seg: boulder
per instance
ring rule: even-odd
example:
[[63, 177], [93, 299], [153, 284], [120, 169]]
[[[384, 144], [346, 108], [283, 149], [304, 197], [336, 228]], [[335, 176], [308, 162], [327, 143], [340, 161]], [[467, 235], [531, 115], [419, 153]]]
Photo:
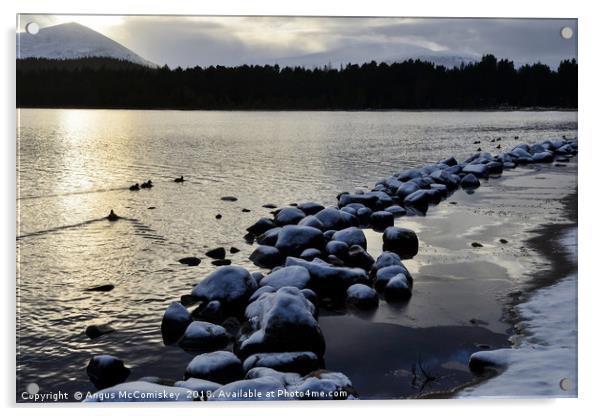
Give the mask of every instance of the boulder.
[[204, 352], [209, 352], [225, 348], [229, 344], [229, 339], [226, 331], [223, 327], [208, 322], [198, 321], [194, 321], [189, 325], [181, 339], [179, 340], [178, 345], [182, 348], [186, 350]]
[[339, 210], [335, 208], [326, 208], [315, 214], [316, 218], [322, 222], [324, 230], [338, 230], [349, 227], [355, 225], [356, 220], [354, 216], [348, 213]]
[[253, 263], [255, 265], [259, 267], [270, 269], [283, 264], [284, 258], [278, 248], [270, 246], [261, 245], [256, 248], [250, 256], [249, 258]]
[[110, 355], [96, 355], [89, 362], [86, 371], [89, 378], [96, 388], [101, 389], [113, 386], [120, 383], [124, 382], [130, 374], [130, 369], [126, 367], [122, 361], [115, 357]]
[[375, 274], [375, 278], [374, 285], [377, 290], [383, 290], [392, 278], [400, 274], [404, 275], [409, 287], [413, 286], [412, 285], [412, 278], [408, 270], [402, 263], [398, 265], [393, 265], [384, 267], [377, 270]]
[[406, 206], [409, 206], [421, 212], [425, 212], [428, 210], [428, 206], [430, 197], [426, 190], [422, 189], [416, 191], [405, 197], [402, 203]]
[[463, 169], [463, 173], [468, 174], [472, 174], [478, 178], [488, 177], [488, 169], [486, 165], [481, 163], [473, 163], [475, 164], [470, 164], [466, 165]]
[[242, 364], [238, 357], [231, 352], [227, 351], [216, 351], [214, 352], [206, 353], [195, 356], [186, 368], [185, 378], [198, 378], [222, 384], [230, 383], [243, 377]]
[[277, 212], [275, 219], [276, 224], [280, 226], [289, 225], [294, 225], [298, 223], [302, 219], [307, 215], [304, 212], [298, 208], [294, 207], [288, 207], [280, 210]]
[[318, 258], [322, 257], [322, 252], [319, 250], [314, 248], [310, 248], [305, 250], [301, 253], [300, 258], [310, 261], [314, 259], [314, 258]]
[[406, 300], [410, 298], [412, 294], [410, 286], [408, 281], [406, 275], [400, 273], [391, 278], [386, 285], [384, 289], [384, 293], [385, 297], [388, 301], [401, 301]]
[[314, 215], [325, 208], [321, 205], [315, 202], [303, 202], [305, 203], [300, 203], [297, 208], [298, 208], [303, 211], [306, 215]]
[[213, 323], [217, 323], [221, 322], [224, 318], [224, 313], [221, 304], [217, 299], [212, 301], [208, 302], [201, 305], [192, 312], [193, 317], [198, 320]]
[[325, 244], [324, 236], [321, 231], [315, 228], [307, 226], [292, 225], [288, 225], [283, 227], [279, 234], [275, 247], [282, 253], [283, 257], [290, 256], [299, 256], [306, 248], [312, 248], [323, 249]]
[[246, 269], [238, 266], [225, 266], [219, 268], [210, 274], [192, 289], [192, 295], [202, 300], [209, 302], [217, 299], [225, 309], [237, 309], [243, 307], [251, 294], [257, 289], [257, 283]]
[[192, 322], [192, 318], [187, 309], [181, 304], [177, 302], [172, 302], [166, 310], [162, 318], [161, 329], [163, 339], [166, 344], [171, 344], [177, 341], [184, 333], [189, 324]]
[[402, 265], [401, 258], [396, 254], [392, 252], [384, 251], [376, 260], [370, 271], [370, 277], [371, 279], [375, 278], [377, 271], [384, 267], [396, 265], [397, 266]]
[[276, 289], [288, 286], [296, 287], [300, 289], [303, 289], [309, 286], [310, 282], [310, 274], [306, 268], [299, 266], [287, 266], [274, 271], [263, 278], [260, 283], [260, 286], [270, 286]]
[[332, 237], [332, 241], [340, 241], [345, 243], [349, 246], [358, 245], [365, 249], [367, 248], [367, 242], [363, 231], [356, 227], [350, 227], [339, 231], [335, 232]]
[[388, 227], [394, 225], [394, 216], [392, 213], [385, 211], [376, 211], [371, 216], [371, 225], [374, 230], [378, 231], [382, 231]]
[[269, 353], [260, 353], [252, 355], [245, 360], [243, 364], [243, 370], [246, 374], [252, 369], [257, 367], [268, 368], [281, 372], [290, 372], [304, 375], [320, 368], [320, 358], [313, 352], [306, 351], [304, 352], [291, 352]]
[[367, 226], [369, 225], [371, 220], [371, 216], [373, 212], [370, 208], [364, 207], [357, 210], [357, 214], [356, 217], [360, 226]]
[[248, 323], [248, 327], [241, 337], [238, 352], [240, 356], [247, 357], [257, 353], [270, 352], [311, 351], [322, 357], [325, 349], [324, 339], [315, 317], [317, 312], [314, 306], [297, 287], [283, 287], [275, 292], [262, 294], [253, 302], [248, 305], [245, 311], [245, 317]]
[[324, 226], [320, 220], [316, 217], [313, 215], [309, 215], [305, 217], [300, 221], [299, 221], [298, 225], [305, 226], [307, 226], [315, 228], [319, 230], [323, 230]]
[[474, 189], [480, 186], [480, 182], [478, 178], [475, 175], [471, 174], [466, 174], [462, 179], [459, 185], [463, 188]]
[[407, 211], [402, 207], [398, 205], [392, 205], [384, 209], [386, 212], [390, 212], [392, 214], [396, 217], [400, 217], [406, 215]]
[[406, 259], [414, 257], [418, 252], [418, 246], [419, 244], [417, 236], [415, 232], [409, 229], [390, 226], [383, 231], [383, 251], [387, 251], [396, 253], [402, 258]]
[[554, 156], [551, 152], [547, 151], [541, 151], [543, 152], [534, 153], [533, 156], [533, 161], [536, 163], [550, 163], [554, 161]]
[[259, 245], [262, 245], [275, 246], [278, 236], [279, 233], [282, 228], [280, 227], [276, 227], [271, 229], [270, 229], [258, 236], [256, 240]]
[[255, 223], [246, 229], [249, 233], [253, 235], [258, 236], [264, 233], [268, 230], [277, 227], [272, 220], [268, 218], [262, 217]]
[[370, 309], [374, 308], [378, 306], [379, 300], [377, 292], [372, 288], [366, 285], [362, 284], [354, 284], [349, 287], [346, 292], [346, 302], [360, 309]]
[[339, 296], [340, 297], [344, 296], [346, 289], [353, 284], [358, 283], [367, 283], [367, 275], [365, 270], [358, 268], [340, 267], [336, 267], [322, 261], [315, 259], [311, 262], [293, 257], [288, 257], [286, 261], [286, 266], [297, 265], [304, 267], [309, 271], [312, 279], [312, 286], [315, 287], [317, 293], [321, 295]]
[[368, 271], [370, 270], [374, 263], [374, 259], [362, 246], [354, 245], [349, 248], [346, 260], [346, 264], [351, 267], [358, 267]]
[[349, 247], [345, 242], [341, 241], [330, 240], [326, 245], [325, 251], [327, 255], [332, 255], [342, 260], [347, 258]]

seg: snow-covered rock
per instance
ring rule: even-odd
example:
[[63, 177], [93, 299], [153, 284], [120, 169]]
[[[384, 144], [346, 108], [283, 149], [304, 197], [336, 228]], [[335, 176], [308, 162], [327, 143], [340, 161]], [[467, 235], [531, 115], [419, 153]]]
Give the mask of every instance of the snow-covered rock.
[[282, 264], [284, 260], [283, 256], [278, 248], [266, 245], [260, 245], [252, 252], [249, 258], [253, 263], [255, 265], [259, 267], [271, 269]]
[[322, 357], [325, 348], [323, 335], [319, 327], [315, 316], [316, 310], [314, 306], [297, 287], [284, 287], [275, 292], [262, 294], [254, 302], [249, 304], [245, 311], [245, 316], [249, 324], [249, 329], [240, 337], [239, 355], [246, 357], [257, 353], [270, 352], [311, 351]]
[[321, 231], [315, 228], [307, 226], [288, 225], [283, 227], [279, 234], [275, 247], [281, 252], [284, 257], [289, 256], [299, 256], [306, 248], [313, 248], [322, 249], [324, 246], [324, 237]]
[[265, 276], [260, 283], [261, 286], [270, 286], [276, 289], [279, 289], [286, 286], [292, 286], [301, 289], [308, 287], [311, 278], [307, 269], [300, 266], [288, 266], [279, 269]]
[[222, 384], [230, 383], [243, 377], [242, 364], [239, 358], [231, 352], [227, 351], [215, 351], [198, 355], [193, 358], [187, 366], [185, 378], [197, 378], [211, 381]]
[[378, 306], [379, 300], [377, 292], [372, 288], [366, 285], [362, 284], [354, 284], [347, 289], [346, 294], [346, 302], [361, 309], [369, 309]]
[[243, 364], [243, 371], [246, 373], [253, 368], [260, 367], [270, 368], [280, 372], [290, 372], [304, 375], [320, 368], [320, 361], [317, 355], [312, 352], [307, 351], [305, 352], [291, 352], [269, 353], [261, 353], [252, 355], [245, 360]]
[[199, 321], [194, 321], [189, 325], [178, 343], [179, 346], [187, 350], [207, 352], [218, 350], [226, 347], [229, 342], [229, 338], [225, 329], [221, 326], [207, 322]]
[[244, 306], [250, 295], [254, 292], [257, 287], [257, 283], [246, 269], [238, 266], [225, 266], [219, 268], [204, 278], [200, 283], [196, 285], [192, 291], [193, 296], [202, 300], [207, 301], [219, 300], [224, 308], [231, 309], [236, 309]]

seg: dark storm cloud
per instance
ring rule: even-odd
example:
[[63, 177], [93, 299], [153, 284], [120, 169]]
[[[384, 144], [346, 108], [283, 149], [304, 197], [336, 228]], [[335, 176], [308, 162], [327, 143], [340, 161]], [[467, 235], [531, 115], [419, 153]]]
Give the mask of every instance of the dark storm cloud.
[[577, 33], [576, 20], [512, 19], [360, 18], [278, 17], [242, 17], [124, 16], [119, 24], [93, 27], [153, 62], [183, 67], [192, 66], [256, 64], [321, 65], [329, 63], [336, 65], [349, 62], [391, 61], [414, 57], [454, 57], [478, 59], [484, 54], [492, 53], [498, 57], [512, 59], [518, 64], [540, 61], [554, 67], [563, 59], [576, 57], [576, 36], [571, 40], [563, 40], [560, 35], [561, 27], [570, 26]]

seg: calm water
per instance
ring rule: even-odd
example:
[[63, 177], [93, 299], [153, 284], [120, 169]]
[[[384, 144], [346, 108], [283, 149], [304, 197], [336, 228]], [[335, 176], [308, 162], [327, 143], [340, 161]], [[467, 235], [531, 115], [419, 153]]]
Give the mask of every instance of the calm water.
[[[172, 111], [44, 110], [20, 109], [18, 156], [18, 312], [17, 389], [35, 381], [43, 390], [94, 390], [84, 372], [89, 357], [102, 352], [117, 355], [133, 370], [130, 380], [147, 375], [181, 378], [191, 356], [175, 347], [164, 347], [159, 328], [164, 309], [214, 268], [206, 258], [198, 267], [183, 267], [176, 260], [220, 246], [241, 248], [241, 252], [230, 256], [233, 262], [257, 270], [247, 259], [253, 248], [242, 241], [247, 226], [270, 211], [260, 206], [267, 203], [283, 205], [308, 199], [331, 205], [340, 191], [366, 187], [400, 169], [434, 161], [451, 155], [466, 156], [479, 146], [494, 153], [499, 143], [506, 149], [516, 144], [515, 135], [525, 142], [576, 135], [576, 112], [189, 112]], [[399, 220], [419, 232], [421, 253], [408, 264], [417, 281], [414, 297], [404, 309], [383, 303], [372, 317], [327, 311], [321, 320], [327, 341], [327, 368], [347, 372], [364, 397], [397, 397], [409, 395], [407, 367], [419, 349], [432, 356], [431, 361], [461, 381], [470, 376], [462, 366], [475, 343], [503, 344], [507, 328], [501, 321], [501, 296], [524, 278], [525, 271], [539, 263], [518, 241], [501, 250], [493, 244], [500, 235], [515, 237], [535, 224], [559, 218], [559, 199], [576, 184], [576, 164], [569, 164], [566, 171], [519, 169], [485, 185], [473, 196], [458, 192], [452, 197], [459, 205], [441, 204], [426, 217]], [[90, 341], [83, 332], [89, 324], [109, 323], [117, 332]], [[357, 360], [375, 349], [391, 359], [391, 366], [382, 363], [368, 368]], [[155, 183], [153, 190], [128, 191], [129, 185], [149, 179]], [[112, 223], [101, 220], [112, 209], [131, 220]], [[84, 292], [86, 288], [107, 283], [116, 285], [109, 293]], [[468, 244], [477, 237], [486, 245], [477, 256]], [[369, 234], [371, 254], [378, 255], [378, 235]], [[476, 327], [466, 324], [470, 318], [481, 318], [485, 324]], [[235, 203], [220, 200], [226, 194], [238, 197]], [[172, 183], [181, 174], [189, 180], [183, 184]], [[456, 343], [448, 334], [465, 334]], [[385, 334], [389, 342], [371, 342]], [[369, 387], [376, 382], [390, 384], [382, 388]], [[359, 330], [338, 334], [345, 326]], [[449, 342], [437, 342], [443, 335]]]

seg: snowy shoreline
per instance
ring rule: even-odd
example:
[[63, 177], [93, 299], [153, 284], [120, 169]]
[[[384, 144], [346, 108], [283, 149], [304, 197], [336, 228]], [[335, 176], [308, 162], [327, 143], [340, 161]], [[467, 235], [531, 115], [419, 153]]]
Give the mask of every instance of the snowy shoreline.
[[[516, 305], [515, 309], [521, 320], [516, 326], [518, 334], [510, 338], [514, 345], [512, 348], [477, 352], [471, 356], [470, 364], [473, 368], [498, 371], [497, 375], [482, 382], [466, 388], [457, 394], [457, 398], [510, 397], [577, 397], [577, 272], [561, 277], [555, 284], [537, 290], [523, 303]], [[577, 265], [577, 225], [565, 231], [557, 242], [562, 249], [565, 260]]]

